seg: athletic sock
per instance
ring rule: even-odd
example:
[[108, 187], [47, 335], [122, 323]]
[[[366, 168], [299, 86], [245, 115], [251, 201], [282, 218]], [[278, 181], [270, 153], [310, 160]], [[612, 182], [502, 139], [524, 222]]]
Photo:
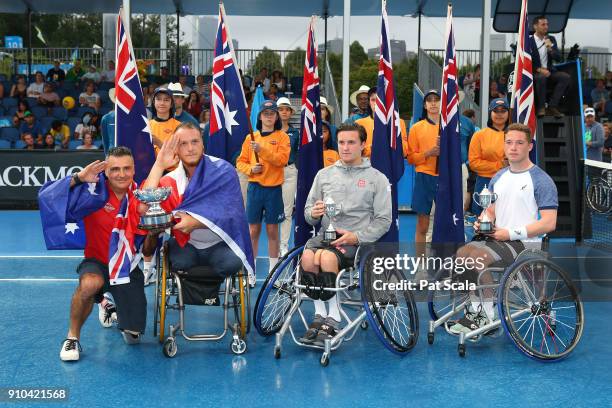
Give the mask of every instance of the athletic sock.
[[272, 271], [273, 267], [274, 268], [278, 261], [278, 258], [274, 258], [270, 257], [269, 260], [269, 271]]
[[338, 322], [341, 322], [341, 317], [338, 303], [337, 298], [338, 300], [338, 296], [337, 294], [334, 296], [329, 300], [327, 302], [329, 306], [329, 312], [328, 317], [334, 318], [333, 319]]
[[324, 318], [327, 317], [326, 302], [323, 301], [319, 299], [313, 301], [315, 309], [315, 315], [319, 315]]

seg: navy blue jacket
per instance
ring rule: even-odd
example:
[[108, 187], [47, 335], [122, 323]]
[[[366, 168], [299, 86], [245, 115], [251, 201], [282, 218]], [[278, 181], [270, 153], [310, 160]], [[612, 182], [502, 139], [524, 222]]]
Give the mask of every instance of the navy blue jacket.
[[[545, 36], [551, 41], [553, 45], [551, 49], [548, 54], [548, 58], [547, 69], [552, 72], [555, 70], [552, 64], [554, 60], [555, 61], [561, 61], [561, 55], [559, 50], [557, 44], [555, 37], [550, 35]], [[533, 34], [529, 38], [529, 44], [531, 52], [533, 73], [537, 73], [537, 69], [542, 67], [542, 65], [539, 54]]]

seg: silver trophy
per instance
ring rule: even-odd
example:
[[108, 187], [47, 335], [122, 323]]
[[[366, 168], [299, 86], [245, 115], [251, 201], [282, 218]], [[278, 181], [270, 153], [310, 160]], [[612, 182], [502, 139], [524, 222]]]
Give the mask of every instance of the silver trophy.
[[165, 212], [160, 206], [161, 202], [167, 199], [171, 192], [171, 187], [159, 187], [157, 188], [151, 188], [135, 190], [133, 195], [141, 202], [150, 206], [146, 213], [146, 214], [140, 217], [140, 222], [137, 228], [147, 230], [164, 229], [172, 226], [172, 215]]
[[480, 193], [475, 192], [473, 195], [473, 199], [479, 206], [483, 208], [483, 215], [480, 221], [480, 225], [479, 232], [484, 234], [488, 234], [493, 232], [494, 228], [493, 223], [489, 218], [487, 211], [490, 206], [497, 200], [497, 194], [490, 191], [485, 183], [484, 187]]
[[336, 220], [336, 216], [340, 213], [341, 209], [341, 204], [336, 204], [331, 197], [327, 197], [324, 203], [324, 211], [326, 216], [328, 217], [330, 221], [328, 226], [324, 232], [322, 243], [329, 246], [331, 242], [336, 240], [339, 237], [335, 228], [331, 222]]

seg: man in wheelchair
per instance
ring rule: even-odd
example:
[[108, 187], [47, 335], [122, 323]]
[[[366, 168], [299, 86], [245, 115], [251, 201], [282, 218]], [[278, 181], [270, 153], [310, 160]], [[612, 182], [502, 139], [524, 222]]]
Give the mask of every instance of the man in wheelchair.
[[[337, 292], [323, 290], [322, 288], [335, 288], [338, 271], [353, 265], [358, 246], [363, 243], [375, 242], [388, 231], [392, 219], [391, 208], [391, 189], [387, 178], [379, 171], [372, 167], [369, 158], [362, 158], [362, 152], [365, 146], [366, 136], [365, 129], [359, 125], [345, 124], [337, 129], [338, 147], [340, 158], [335, 164], [318, 171], [308, 196], [304, 210], [305, 218], [310, 225], [321, 223], [320, 233], [306, 242], [301, 261], [301, 283], [307, 287], [305, 292], [314, 302], [315, 316], [307, 331], [299, 340], [306, 344], [322, 345], [336, 334], [341, 321]], [[328, 245], [323, 240], [323, 233], [331, 221], [324, 214], [324, 201], [329, 198], [341, 206], [341, 210], [333, 220], [333, 225], [340, 237]]]
[[[457, 257], [476, 259], [480, 259], [482, 265], [478, 273], [495, 263], [507, 266], [511, 265], [520, 252], [527, 248], [541, 248], [541, 236], [555, 230], [558, 204], [558, 196], [556, 187], [550, 176], [531, 161], [529, 155], [533, 148], [533, 140], [529, 127], [522, 124], [512, 124], [507, 129], [504, 136], [504, 150], [509, 166], [501, 169], [492, 179], [488, 188], [498, 196], [495, 203], [489, 207], [487, 214], [490, 220], [494, 221], [494, 231], [480, 240], [471, 242], [460, 249], [457, 253]], [[465, 316], [449, 329], [456, 334], [471, 332], [495, 320], [494, 289], [486, 288], [483, 293], [483, 302], [472, 300], [466, 307]], [[480, 283], [486, 285], [492, 283], [492, 277], [488, 274], [483, 274], [480, 278]], [[483, 213], [474, 224], [474, 229], [478, 234]]]
[[[248, 272], [252, 274], [253, 256], [239, 182], [233, 167], [226, 161], [205, 155], [200, 129], [190, 123], [183, 123], [177, 127], [171, 138], [164, 142], [143, 188], [167, 187], [171, 188], [170, 196], [160, 204], [165, 211], [173, 213], [176, 223], [172, 229], [172, 238], [168, 241], [170, 263], [172, 270], [187, 271], [196, 266], [210, 266], [216, 277], [222, 279], [238, 272], [243, 265]], [[153, 253], [157, 242], [157, 237], [150, 234], [145, 242], [143, 254]], [[172, 168], [176, 168], [165, 175], [167, 170]]]

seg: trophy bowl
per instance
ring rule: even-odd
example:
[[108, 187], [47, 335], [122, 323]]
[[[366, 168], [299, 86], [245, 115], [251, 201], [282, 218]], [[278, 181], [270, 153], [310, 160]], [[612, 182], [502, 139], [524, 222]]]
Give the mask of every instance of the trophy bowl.
[[168, 214], [161, 208], [160, 203], [168, 198], [171, 192], [171, 187], [158, 187], [156, 188], [139, 189], [134, 191], [134, 196], [141, 202], [148, 205], [149, 208], [145, 214], [140, 217], [140, 222], [137, 228], [146, 230], [165, 229], [172, 226], [172, 214]]
[[335, 228], [332, 224], [333, 221], [335, 221], [336, 217], [341, 211], [342, 205], [339, 203], [335, 203], [331, 197], [328, 197], [324, 203], [324, 208], [325, 214], [330, 220], [329, 224], [324, 233], [322, 244], [328, 246], [334, 241], [338, 238], [338, 234]]

